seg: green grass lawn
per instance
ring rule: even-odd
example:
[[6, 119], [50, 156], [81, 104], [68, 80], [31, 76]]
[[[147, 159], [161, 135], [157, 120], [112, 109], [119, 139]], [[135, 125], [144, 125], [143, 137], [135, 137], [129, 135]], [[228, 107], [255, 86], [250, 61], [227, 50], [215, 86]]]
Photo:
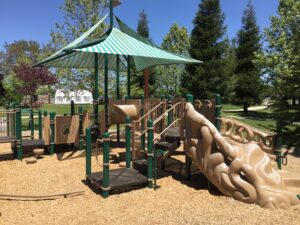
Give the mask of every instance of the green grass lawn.
[[224, 110], [234, 110], [242, 108], [237, 106], [228, 104], [226, 105], [222, 105], [222, 115], [226, 117], [230, 117], [237, 120], [250, 125], [259, 129], [267, 131], [271, 131], [275, 129], [276, 121], [275, 123], [273, 111], [270, 109], [265, 109], [254, 111], [249, 111], [247, 114], [243, 112], [224, 112]]

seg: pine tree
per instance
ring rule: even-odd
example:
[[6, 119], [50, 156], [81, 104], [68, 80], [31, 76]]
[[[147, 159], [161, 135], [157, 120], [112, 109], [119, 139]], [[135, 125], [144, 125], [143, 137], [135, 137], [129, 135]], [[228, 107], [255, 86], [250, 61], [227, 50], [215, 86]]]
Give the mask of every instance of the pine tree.
[[262, 86], [262, 82], [260, 78], [261, 72], [259, 68], [254, 64], [255, 54], [261, 52], [261, 38], [259, 28], [256, 22], [256, 17], [254, 9], [250, 0], [243, 14], [242, 22], [243, 26], [239, 31], [237, 35], [237, 46], [236, 50], [237, 64], [235, 73], [236, 75], [235, 98], [235, 102], [238, 104], [243, 104], [244, 112], [248, 113], [248, 107], [253, 104], [259, 103], [261, 100]]
[[[150, 35], [149, 22], [145, 10], [142, 10], [140, 14], [139, 13], [139, 17], [137, 29], [138, 34], [140, 35], [151, 42], [152, 42]], [[136, 96], [138, 94], [143, 94], [143, 90], [142, 90], [144, 86], [144, 78], [143, 73], [135, 73], [134, 78], [134, 83], [138, 86], [133, 89], [133, 92], [136, 92]], [[154, 94], [155, 88], [155, 68], [149, 68], [149, 93], [150, 95]]]
[[226, 29], [224, 22], [225, 17], [221, 10], [220, 1], [218, 0], [202, 0], [199, 5], [199, 9], [193, 22], [195, 24], [191, 34], [190, 43], [190, 48], [189, 52], [191, 57], [203, 61], [203, 64], [194, 64], [186, 66], [186, 72], [183, 77], [182, 85], [186, 90], [186, 92], [190, 92], [197, 98], [212, 98], [217, 92], [224, 96], [227, 94], [227, 85], [226, 85], [228, 74], [226, 70], [226, 61], [225, 57], [226, 45], [227, 42], [224, 36]]

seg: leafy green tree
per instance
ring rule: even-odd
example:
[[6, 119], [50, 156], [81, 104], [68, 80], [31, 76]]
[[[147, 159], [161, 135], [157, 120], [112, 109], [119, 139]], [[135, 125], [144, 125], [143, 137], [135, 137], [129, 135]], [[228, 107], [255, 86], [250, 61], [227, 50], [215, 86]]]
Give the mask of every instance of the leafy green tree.
[[257, 61], [258, 65], [264, 67], [269, 76], [272, 85], [273, 93], [272, 97], [274, 101], [274, 106], [279, 124], [282, 129], [281, 135], [287, 140], [290, 145], [300, 146], [300, 127], [296, 125], [300, 120], [300, 104], [291, 104], [293, 99], [300, 100], [300, 26], [300, 1], [296, 0], [279, 0], [278, 15], [271, 18], [271, 26], [264, 31], [264, 36], [269, 45], [265, 48], [265, 52], [257, 55]]
[[260, 78], [261, 74], [261, 70], [254, 64], [255, 54], [261, 52], [261, 38], [259, 28], [256, 21], [256, 17], [254, 9], [250, 0], [243, 14], [242, 21], [243, 26], [239, 31], [237, 35], [237, 46], [236, 50], [237, 64], [235, 72], [236, 76], [235, 97], [235, 102], [238, 104], [242, 104], [245, 112], [247, 113], [250, 105], [259, 103], [261, 100], [261, 94], [263, 89], [262, 82]]
[[143, 37], [147, 39], [150, 39], [149, 24], [149, 22], [147, 16], [145, 12], [145, 10], [142, 10], [140, 14], [139, 15], [139, 19], [137, 28], [137, 32]]
[[[108, 1], [104, 0], [65, 0], [63, 5], [60, 8], [63, 14], [64, 20], [61, 24], [57, 23], [55, 25], [55, 29], [51, 33], [51, 47], [56, 50], [58, 50], [62, 48], [77, 38], [83, 33], [89, 29], [95, 24], [103, 17], [105, 9], [107, 9], [108, 5]], [[87, 69], [61, 69], [57, 68], [57, 74], [59, 78], [60, 82], [60, 89], [76, 90], [81, 89], [92, 90], [93, 84], [93, 75], [94, 71]], [[88, 37], [88, 41], [94, 40], [99, 38], [103, 33], [107, 25], [102, 24]], [[103, 76], [99, 76], [100, 80], [99, 82], [102, 83]]]
[[228, 73], [226, 70], [226, 65], [227, 61], [225, 55], [227, 41], [224, 37], [227, 28], [224, 25], [224, 21], [225, 17], [221, 10], [220, 1], [218, 0], [202, 0], [199, 5], [199, 9], [193, 22], [195, 24], [191, 34], [190, 43], [190, 48], [189, 52], [191, 57], [203, 61], [203, 64], [192, 64], [186, 66], [186, 72], [183, 77], [182, 81], [182, 85], [185, 89], [186, 92], [190, 92], [197, 98], [212, 98], [216, 93], [220, 93], [222, 96], [226, 96], [227, 92], [227, 86], [226, 82], [228, 78]]
[[[159, 89], [159, 92], [163, 94], [180, 95], [180, 91], [181, 77], [184, 70], [184, 66], [180, 65], [172, 65], [170, 66], [161, 66], [157, 68], [156, 84]], [[176, 23], [171, 26], [169, 33], [165, 37], [162, 43], [161, 47], [166, 50], [175, 53], [182, 55], [188, 55], [188, 51], [190, 43], [189, 42], [189, 38], [187, 30], [185, 27], [179, 27]]]

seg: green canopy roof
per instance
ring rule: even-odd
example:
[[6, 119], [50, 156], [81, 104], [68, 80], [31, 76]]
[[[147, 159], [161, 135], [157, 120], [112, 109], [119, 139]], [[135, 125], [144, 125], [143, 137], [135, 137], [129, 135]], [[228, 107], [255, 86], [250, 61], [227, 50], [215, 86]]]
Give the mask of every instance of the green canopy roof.
[[[104, 55], [107, 54], [109, 63], [108, 67], [111, 71], [116, 69], [116, 55], [127, 57], [129, 56], [133, 57], [135, 65], [138, 71], [142, 70], [149, 67], [159, 65], [181, 64], [192, 63], [201, 63], [201, 61], [172, 53], [159, 48], [146, 40], [127, 26], [121, 20], [117, 18], [117, 20], [122, 31], [116, 28], [112, 28], [99, 39], [95, 41], [87, 43], [84, 42], [89, 35], [105, 20], [107, 15], [90, 29], [74, 41], [50, 57], [35, 66], [53, 67], [76, 68], [95, 68], [95, 59], [94, 55], [98, 53], [98, 62], [99, 68], [104, 68]], [[122, 71], [126, 71], [126, 61], [121, 58], [120, 69]]]

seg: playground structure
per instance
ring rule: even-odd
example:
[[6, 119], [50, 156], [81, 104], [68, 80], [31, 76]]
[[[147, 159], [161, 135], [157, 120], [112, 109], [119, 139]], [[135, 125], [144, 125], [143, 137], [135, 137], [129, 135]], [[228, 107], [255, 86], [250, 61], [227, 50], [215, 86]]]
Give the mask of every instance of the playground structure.
[[[131, 65], [135, 64], [136, 71], [141, 71], [150, 67], [160, 65], [195, 63], [202, 63], [200, 61], [170, 53], [155, 46], [132, 30], [118, 18], [116, 19], [121, 30], [114, 28], [113, 1], [110, 0], [110, 26], [106, 33], [97, 40], [90, 42], [83, 41], [105, 20], [106, 16], [80, 37], [47, 59], [36, 65], [45, 67], [94, 68], [94, 112], [86, 118], [93, 118], [92, 126], [86, 128], [85, 132], [86, 148], [86, 176], [87, 180], [101, 190], [103, 197], [109, 197], [110, 191], [126, 189], [132, 186], [148, 184], [149, 188], [156, 188], [156, 175], [158, 164], [164, 167], [164, 160], [173, 154], [183, 141], [186, 154], [186, 165], [187, 173], [190, 174], [191, 159], [196, 162], [199, 168], [220, 191], [229, 189], [223, 193], [237, 199], [267, 207], [288, 207], [296, 202], [296, 193], [292, 196], [289, 191], [283, 192], [281, 196], [273, 203], [272, 194], [266, 197], [254, 195], [267, 192], [247, 189], [253, 178], [260, 189], [259, 183], [252, 174], [247, 178], [249, 170], [247, 166], [240, 168], [240, 163], [237, 159], [237, 155], [231, 155], [232, 151], [243, 158], [243, 148], [250, 157], [252, 153], [256, 156], [264, 158], [269, 157], [258, 144], [254, 143], [255, 139], [261, 135], [255, 131], [252, 138], [250, 130], [248, 139], [253, 139], [249, 145], [256, 147], [248, 148], [248, 144], [235, 145], [228, 141], [218, 142], [222, 123], [220, 111], [220, 96], [216, 97], [215, 106], [210, 102], [204, 102], [209, 109], [206, 116], [202, 111], [202, 103], [195, 101], [197, 109], [210, 120], [202, 120], [203, 116], [195, 111], [193, 115], [189, 116], [192, 99], [190, 94], [187, 98], [188, 105], [184, 100], [161, 99], [148, 102], [147, 98], [133, 104], [128, 101], [134, 101], [131, 97]], [[126, 167], [112, 170], [109, 168], [111, 136], [108, 132], [111, 125], [117, 124], [117, 141], [120, 141], [120, 126], [126, 122], [125, 136], [126, 150]], [[91, 163], [92, 147], [92, 136], [96, 137], [96, 148], [101, 143], [103, 148], [103, 172], [92, 172]], [[115, 103], [109, 101], [108, 84], [108, 70], [116, 70], [116, 87], [117, 98]], [[217, 166], [212, 175], [206, 173], [208, 158], [211, 154], [211, 146], [223, 150], [224, 154], [217, 154], [217, 165], [208, 165], [212, 167]], [[127, 98], [124, 102], [120, 102], [120, 90], [119, 84], [120, 78], [120, 71], [127, 71]], [[99, 69], [104, 69], [104, 112], [99, 112]], [[213, 135], [199, 136], [192, 136], [202, 126], [201, 122], [204, 123], [207, 135], [207, 129], [212, 130]], [[236, 138], [236, 134], [230, 135], [230, 123], [223, 120], [224, 131], [228, 138]], [[225, 180], [237, 178], [239, 180], [234, 180], [236, 188], [229, 182], [218, 183], [227, 171], [229, 175]], [[278, 165], [282, 160], [279, 141], [275, 142]], [[226, 168], [218, 174], [218, 163], [231, 164], [232, 170]], [[54, 145], [55, 141], [54, 129], [51, 129], [51, 125], [54, 126], [54, 115], [50, 122], [51, 138], [50, 142]], [[251, 157], [249, 165], [254, 166], [259, 158]], [[244, 132], [249, 130], [242, 128], [239, 134], [242, 138]], [[202, 153], [206, 156], [199, 159]], [[240, 151], [236, 150], [236, 146], [240, 147]], [[268, 177], [262, 176], [267, 182]], [[270, 164], [268, 158], [265, 163]], [[269, 145], [265, 143], [266, 150]], [[211, 115], [212, 110], [215, 114]], [[210, 122], [214, 122], [215, 126]]]

